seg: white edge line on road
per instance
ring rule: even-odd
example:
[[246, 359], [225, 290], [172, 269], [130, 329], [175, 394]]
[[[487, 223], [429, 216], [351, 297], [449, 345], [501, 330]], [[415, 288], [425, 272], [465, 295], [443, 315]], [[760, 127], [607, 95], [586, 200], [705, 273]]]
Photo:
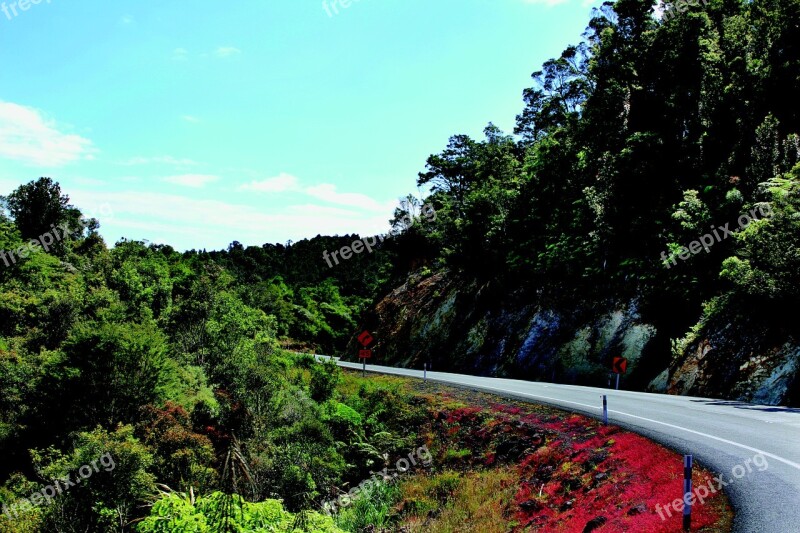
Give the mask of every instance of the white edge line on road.
[[784, 463], [797, 469], [800, 469], [800, 464], [794, 462], [768, 452], [752, 447], [712, 435], [675, 425], [651, 419], [617, 411], [608, 411], [610, 412], [662, 425], [695, 434], [701, 436], [745, 449], [771, 458]]
[[[665, 426], [701, 436], [764, 455], [771, 458], [800, 470], [800, 464], [794, 462], [771, 453], [752, 447], [712, 435], [675, 425], [619, 411], [609, 410], [609, 413], [613, 413]], [[555, 402], [581, 406], [594, 410], [598, 409], [597, 406], [555, 398], [488, 386], [479, 386], [482, 388], [496, 391], [525, 396], [533, 398], [549, 400]], [[470, 387], [474, 387], [475, 385], [450, 379], [431, 378], [437, 381], [448, 383], [453, 383]]]

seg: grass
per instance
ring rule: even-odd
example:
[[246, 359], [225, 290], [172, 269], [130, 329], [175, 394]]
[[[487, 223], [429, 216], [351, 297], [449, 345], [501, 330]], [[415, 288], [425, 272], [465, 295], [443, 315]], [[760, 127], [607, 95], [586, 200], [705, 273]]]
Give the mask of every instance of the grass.
[[372, 491], [367, 491], [360, 495], [348, 506], [341, 509], [334, 517], [334, 521], [338, 527], [346, 531], [359, 532], [370, 527], [374, 527], [380, 529], [390, 527], [394, 519], [394, 507], [401, 498], [402, 490], [397, 483], [378, 483]]
[[487, 533], [506, 533], [509, 529], [513, 518], [508, 508], [508, 503], [512, 501], [517, 489], [517, 480], [515, 472], [510, 468], [474, 472], [462, 473], [451, 472], [430, 476], [418, 476], [403, 483], [401, 487], [403, 495], [403, 513], [399, 527], [412, 532], [421, 532], [442, 533], [476, 531]]

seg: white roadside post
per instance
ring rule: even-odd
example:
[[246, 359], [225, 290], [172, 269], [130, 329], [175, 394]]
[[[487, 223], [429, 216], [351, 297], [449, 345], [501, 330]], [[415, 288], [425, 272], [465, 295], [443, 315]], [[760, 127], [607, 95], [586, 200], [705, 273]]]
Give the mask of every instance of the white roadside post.
[[684, 505], [683, 510], [683, 527], [684, 531], [690, 531], [691, 527], [691, 513], [692, 507], [691, 503], [692, 489], [692, 479], [693, 457], [692, 455], [684, 455], [684, 470], [683, 501]]
[[602, 395], [603, 409], [603, 421], [604, 425], [608, 425], [608, 414], [607, 401], [607, 397], [606, 395]]

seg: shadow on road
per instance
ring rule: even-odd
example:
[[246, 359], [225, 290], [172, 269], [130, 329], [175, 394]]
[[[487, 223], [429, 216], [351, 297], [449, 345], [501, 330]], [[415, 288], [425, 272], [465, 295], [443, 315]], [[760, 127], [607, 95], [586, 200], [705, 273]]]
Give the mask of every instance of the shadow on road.
[[725, 406], [749, 410], [754, 410], [764, 412], [776, 412], [800, 414], [800, 408], [776, 406], [750, 404], [743, 402], [736, 401], [716, 400], [693, 399], [692, 402], [701, 403], [708, 405], [712, 405]]

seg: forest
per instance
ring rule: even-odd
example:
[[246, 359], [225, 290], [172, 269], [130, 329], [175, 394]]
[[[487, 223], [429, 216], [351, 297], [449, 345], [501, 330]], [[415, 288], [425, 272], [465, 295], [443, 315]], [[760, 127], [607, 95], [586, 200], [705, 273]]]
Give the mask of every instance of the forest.
[[[335, 365], [318, 363], [305, 353], [350, 354], [356, 334], [371, 320], [374, 303], [414, 276], [436, 273], [493, 284], [499, 294], [512, 289], [564, 309], [586, 301], [634, 296], [644, 312], [678, 351], [697, 328], [722, 316], [756, 316], [753, 327], [798, 339], [793, 311], [800, 302], [800, 152], [800, 0], [713, 0], [661, 20], [660, 7], [643, 0], [620, 0], [595, 9], [583, 36], [534, 73], [512, 133], [489, 124], [480, 140], [456, 133], [440, 153], [429, 156], [415, 183], [422, 194], [405, 198], [390, 223], [399, 230], [369, 254], [360, 254], [331, 268], [322, 255], [362, 239], [359, 235], [318, 236], [294, 243], [245, 246], [236, 241], [222, 251], [188, 250], [124, 239], [110, 246], [101, 235], [102, 220], [85, 217], [54, 178], [20, 176], [20, 186], [2, 198], [0, 218], [0, 396], [0, 532], [356, 531], [352, 517], [326, 516], [321, 504], [384, 466], [385, 457], [404, 456], [424, 443], [416, 432], [425, 416], [416, 401], [391, 388], [350, 387]], [[690, 255], [684, 248], [720, 227], [734, 228], [730, 236]], [[402, 220], [426, 203], [435, 207], [436, 220], [403, 227]], [[767, 213], [738, 230], [740, 217], [749, 212]]]

